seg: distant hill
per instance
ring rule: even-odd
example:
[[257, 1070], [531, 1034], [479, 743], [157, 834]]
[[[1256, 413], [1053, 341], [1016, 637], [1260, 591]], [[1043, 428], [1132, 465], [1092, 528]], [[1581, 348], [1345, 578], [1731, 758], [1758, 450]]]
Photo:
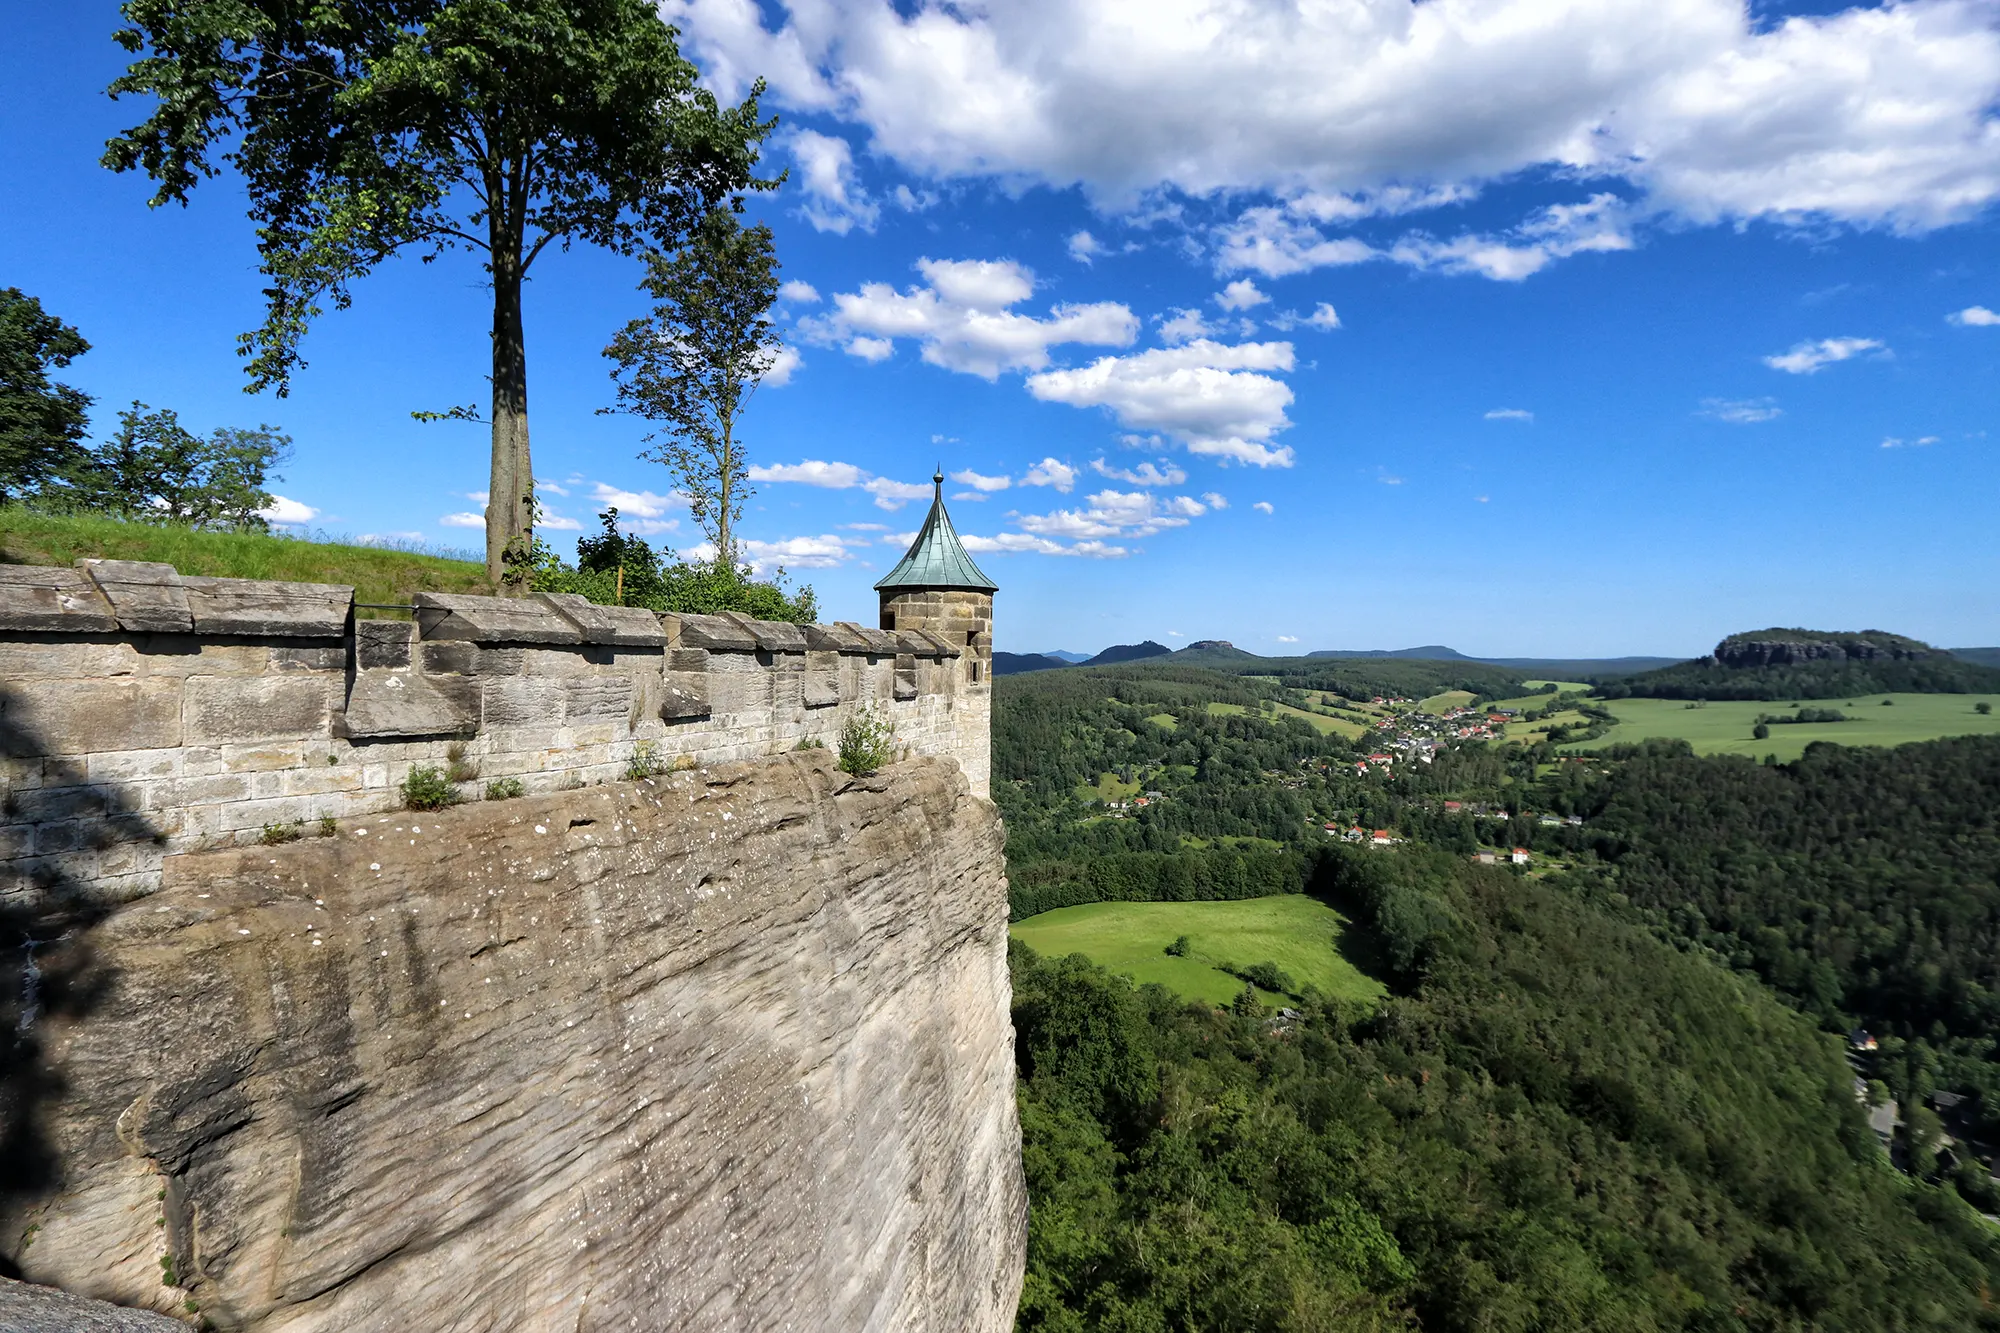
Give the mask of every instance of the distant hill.
[[1469, 656], [1445, 645], [1425, 645], [1401, 650], [1317, 650], [1306, 655], [1311, 658], [1348, 660], [1370, 658], [1388, 658], [1417, 660], [1477, 662], [1555, 678], [1583, 679], [1630, 674], [1671, 666], [1684, 659], [1661, 656], [1632, 656], [1604, 659], [1495, 658]]
[[1951, 655], [1959, 659], [1987, 666], [2000, 667], [2000, 647], [1949, 648]]
[[1089, 659], [1093, 654], [1082, 653], [1066, 650], [1048, 650], [1038, 655], [1060, 660], [1064, 662], [1074, 664], [1083, 662]]
[[1216, 665], [1263, 662], [1270, 660], [1238, 648], [1228, 640], [1201, 640], [1190, 643], [1173, 654], [1177, 664]]
[[1793, 627], [1733, 634], [1721, 641], [1711, 655], [1652, 671], [1597, 682], [1603, 696], [1730, 700], [1824, 699], [1863, 694], [1895, 692], [1959, 694], [2000, 692], [2000, 669], [1965, 659], [1912, 638], [1880, 631], [1816, 631]]
[[1068, 667], [1072, 663], [1044, 654], [1020, 654], [995, 650], [993, 654], [993, 675], [1001, 676]]
[[1108, 665], [1168, 655], [1174, 650], [1149, 639], [1133, 645], [1114, 645], [1083, 661], [1078, 665], [1091, 666]]

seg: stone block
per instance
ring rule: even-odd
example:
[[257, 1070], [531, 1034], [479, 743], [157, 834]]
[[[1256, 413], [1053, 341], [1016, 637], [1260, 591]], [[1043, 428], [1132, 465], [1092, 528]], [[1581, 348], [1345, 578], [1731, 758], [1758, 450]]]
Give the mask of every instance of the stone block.
[[867, 655], [893, 657], [901, 651], [899, 638], [892, 632], [861, 626], [853, 622], [837, 622], [842, 629], [850, 631], [861, 638], [866, 646]]
[[472, 670], [482, 676], [508, 676], [523, 674], [529, 650], [513, 647], [501, 647], [481, 646]]
[[682, 721], [711, 716], [708, 685], [709, 677], [706, 671], [670, 671], [665, 674], [665, 683], [659, 715], [663, 721]]
[[641, 646], [646, 645], [664, 645], [668, 640], [656, 613], [641, 607], [605, 606], [592, 603], [578, 594], [536, 593], [535, 597], [552, 608], [577, 629], [585, 643]]
[[726, 616], [752, 637], [758, 650], [774, 653], [802, 653], [806, 646], [805, 636], [800, 626], [786, 622], [758, 620], [736, 612], [725, 612]]
[[[31, 634], [21, 638], [0, 642], [0, 678], [27, 677], [63, 677], [70, 678], [131, 675], [139, 673], [141, 657], [131, 643], [104, 639], [66, 639]], [[109, 633], [119, 633], [114, 624]]]
[[486, 678], [481, 681], [481, 725], [486, 728], [503, 727], [555, 727], [561, 723], [565, 682], [553, 678], [517, 677]]
[[348, 738], [363, 739], [405, 736], [440, 736], [462, 734], [477, 730], [480, 718], [480, 682], [475, 678], [449, 675], [427, 676], [416, 672], [358, 671], [347, 699], [343, 730]]
[[0, 750], [11, 755], [78, 755], [101, 751], [123, 751], [172, 747], [182, 744], [182, 683], [178, 678], [127, 677], [107, 679], [19, 680], [0, 690]]
[[710, 657], [707, 650], [694, 648], [673, 648], [666, 653], [663, 668], [668, 671], [705, 673], [710, 668]]
[[565, 682], [564, 721], [571, 726], [599, 723], [628, 721], [632, 703], [633, 681], [629, 675], [614, 674], [603, 676], [582, 678]]
[[188, 679], [186, 699], [186, 740], [193, 745], [213, 745], [288, 738], [300, 739], [327, 735], [337, 696], [332, 679], [290, 676], [195, 676]]
[[895, 701], [907, 701], [916, 699], [920, 694], [917, 677], [917, 659], [911, 655], [899, 655], [895, 660], [892, 696]]
[[360, 670], [401, 668], [409, 666], [412, 660], [412, 647], [416, 630], [415, 623], [391, 620], [358, 620], [354, 623], [356, 668]]
[[0, 565], [0, 631], [19, 633], [115, 633], [120, 627], [111, 606], [93, 581], [79, 570], [56, 567]]
[[566, 677], [593, 674], [593, 665], [582, 649], [538, 648], [521, 648], [521, 672], [528, 675]]
[[355, 592], [350, 586], [224, 578], [184, 576], [180, 579], [196, 633], [264, 638], [344, 639]]
[[347, 662], [347, 653], [344, 644], [329, 644], [317, 646], [275, 646], [269, 649], [271, 670], [290, 673], [321, 673], [344, 672]]
[[462, 640], [480, 643], [524, 643], [577, 644], [583, 641], [578, 629], [548, 604], [538, 600], [482, 597], [459, 594], [419, 592], [414, 597], [422, 640]]
[[840, 660], [837, 651], [819, 650], [805, 652], [804, 658], [803, 703], [808, 709], [838, 705], [841, 697]]
[[193, 630], [193, 618], [179, 573], [169, 564], [85, 558], [76, 562], [107, 600], [121, 628], [129, 632], [188, 633]]
[[178, 749], [152, 749], [148, 750], [90, 753], [85, 760], [85, 774], [91, 782], [126, 782], [176, 777], [182, 773], [182, 751]]
[[673, 640], [676, 646], [726, 652], [747, 653], [758, 648], [756, 637], [735, 620], [725, 616], [691, 615], [678, 616], [679, 629]]
[[838, 623], [830, 625], [810, 625], [802, 627], [808, 651], [829, 651], [853, 655], [864, 655], [870, 651], [868, 640], [860, 634], [858, 627], [850, 623]]
[[475, 643], [464, 641], [422, 642], [417, 650], [420, 667], [425, 674], [447, 674], [470, 675], [476, 673], [482, 649]]

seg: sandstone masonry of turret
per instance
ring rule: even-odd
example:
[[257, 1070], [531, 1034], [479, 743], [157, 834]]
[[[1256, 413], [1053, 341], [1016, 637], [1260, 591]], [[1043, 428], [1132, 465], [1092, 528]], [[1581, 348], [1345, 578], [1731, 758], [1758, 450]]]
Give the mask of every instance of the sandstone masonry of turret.
[[927, 594], [938, 615], [909, 614], [890, 631], [847, 622], [804, 626], [727, 616], [663, 615], [543, 593], [521, 600], [418, 593], [412, 619], [357, 619], [351, 587], [184, 576], [168, 565], [89, 559], [72, 568], [0, 565], [0, 907], [36, 915], [58, 896], [115, 903], [155, 891], [168, 855], [256, 842], [267, 829], [301, 829], [398, 808], [402, 781], [413, 766], [461, 763], [468, 798], [496, 778], [518, 778], [530, 795], [623, 777], [642, 752], [671, 769], [770, 756], [816, 741], [834, 747], [847, 719], [863, 708], [889, 721], [908, 754], [957, 760], [978, 798], [989, 795], [990, 597], [980, 624], [965, 623], [964, 593]]

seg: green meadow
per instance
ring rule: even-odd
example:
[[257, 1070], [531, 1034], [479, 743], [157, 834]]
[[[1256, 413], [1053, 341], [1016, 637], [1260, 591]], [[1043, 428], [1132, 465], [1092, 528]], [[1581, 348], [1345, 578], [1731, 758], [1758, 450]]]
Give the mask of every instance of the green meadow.
[[[1710, 701], [1693, 708], [1681, 700], [1621, 699], [1603, 703], [1620, 721], [1604, 737], [1577, 748], [1594, 749], [1658, 737], [1685, 739], [1701, 754], [1776, 755], [1780, 761], [1796, 760], [1813, 741], [1831, 741], [1850, 746], [1886, 746], [1967, 734], [2000, 734], [2000, 696], [1901, 693], [1826, 700], [1784, 701]], [[1800, 706], [1840, 709], [1851, 720], [1835, 723], [1772, 724], [1768, 740], [1754, 740], [1751, 731], [1759, 714], [1795, 713]], [[1995, 704], [1997, 713], [1981, 716], [1973, 706], [1981, 701]]]
[[[1245, 983], [1215, 965], [1224, 962], [1240, 967], [1271, 961], [1299, 984], [1309, 984], [1329, 995], [1372, 1004], [1386, 989], [1346, 960], [1335, 946], [1346, 919], [1317, 899], [1292, 894], [1246, 900], [1215, 902], [1109, 902], [1057, 909], [1012, 924], [1010, 934], [1046, 957], [1084, 954], [1100, 965], [1140, 983], [1157, 983], [1189, 999], [1225, 1006], [1240, 993]], [[1191, 945], [1186, 957], [1168, 956], [1166, 947], [1185, 934]], [[1283, 1003], [1283, 997], [1259, 992], [1266, 1003]]]
[[1423, 699], [1418, 706], [1419, 711], [1434, 715], [1440, 715], [1470, 704], [1476, 696], [1472, 692], [1463, 690], [1451, 690]]

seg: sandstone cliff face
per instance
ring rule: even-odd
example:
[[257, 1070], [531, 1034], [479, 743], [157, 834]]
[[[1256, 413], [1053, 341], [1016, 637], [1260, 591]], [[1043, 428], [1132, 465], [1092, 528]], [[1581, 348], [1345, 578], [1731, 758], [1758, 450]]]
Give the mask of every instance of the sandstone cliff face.
[[190, 1298], [217, 1328], [292, 1333], [323, 1330], [1004, 1330], [1012, 1325], [1026, 1230], [1005, 967], [1006, 903], [998, 819], [949, 761], [916, 760], [852, 781], [822, 751], [515, 801], [357, 821], [329, 839], [169, 858], [164, 889], [120, 910], [76, 944], [105, 989], [86, 1016], [45, 1020], [51, 1094], [35, 1111], [60, 1179], [0, 1215], [0, 1249], [27, 1277], [91, 1296], [180, 1313]]

